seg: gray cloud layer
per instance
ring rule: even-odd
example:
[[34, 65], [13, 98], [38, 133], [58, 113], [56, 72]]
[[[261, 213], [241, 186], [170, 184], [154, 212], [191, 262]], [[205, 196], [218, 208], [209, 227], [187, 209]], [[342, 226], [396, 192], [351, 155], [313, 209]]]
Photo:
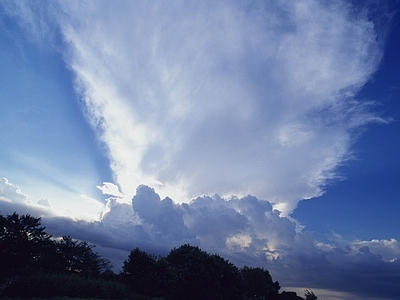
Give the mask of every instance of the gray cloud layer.
[[[313, 287], [354, 293], [366, 297], [379, 297], [396, 299], [400, 292], [398, 285], [400, 270], [400, 243], [396, 240], [349, 241], [336, 236], [330, 244], [318, 242], [309, 232], [303, 231], [295, 221], [280, 215], [269, 202], [252, 196], [224, 198], [217, 195], [199, 197], [188, 203], [177, 204], [168, 198], [161, 199], [154, 189], [147, 186], [139, 186], [131, 204], [121, 203], [117, 197], [110, 197], [100, 221], [90, 222], [55, 216], [46, 206], [20, 203], [19, 199], [21, 192], [17, 187], [8, 182], [1, 189], [1, 213], [11, 213], [16, 210], [20, 213], [30, 213], [36, 216], [43, 216], [43, 224], [53, 236], [67, 235], [96, 244], [101, 254], [113, 260], [120, 269], [130, 250], [137, 247], [152, 253], [166, 255], [169, 250], [184, 243], [196, 245], [211, 253], [218, 253], [240, 266], [246, 265], [266, 267], [283, 286]], [[5, 197], [4, 190], [14, 190]]]

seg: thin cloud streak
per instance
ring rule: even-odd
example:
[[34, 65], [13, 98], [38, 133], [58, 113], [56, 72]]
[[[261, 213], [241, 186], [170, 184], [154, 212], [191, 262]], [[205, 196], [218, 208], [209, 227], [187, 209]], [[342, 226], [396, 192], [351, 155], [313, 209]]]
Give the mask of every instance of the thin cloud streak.
[[351, 156], [352, 130], [371, 122], [383, 122], [371, 109], [371, 104], [356, 100], [355, 95], [376, 69], [382, 55], [381, 47], [375, 33], [373, 22], [369, 21], [365, 12], [353, 12], [350, 6], [339, 1], [328, 4], [316, 2], [283, 2], [277, 4], [222, 2], [163, 3], [150, 1], [139, 3], [121, 2], [117, 4], [85, 2], [84, 6], [61, 2], [62, 15], [53, 10], [67, 47], [64, 56], [76, 76], [76, 87], [86, 106], [87, 117], [107, 148], [116, 182], [130, 200], [139, 184], [154, 186], [163, 197], [169, 196], [182, 203], [198, 195], [218, 193], [226, 196], [234, 194], [242, 196], [250, 193], [274, 202], [281, 211], [288, 215], [297, 205], [298, 201], [322, 195], [325, 184], [337, 177], [336, 168]]

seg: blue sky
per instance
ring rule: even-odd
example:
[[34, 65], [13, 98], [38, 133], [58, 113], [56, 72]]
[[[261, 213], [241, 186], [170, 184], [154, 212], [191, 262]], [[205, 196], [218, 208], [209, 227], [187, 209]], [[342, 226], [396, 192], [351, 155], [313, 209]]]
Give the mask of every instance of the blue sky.
[[397, 299], [400, 249], [399, 198], [400, 143], [399, 40], [400, 26], [397, 1], [376, 6], [338, 1], [326, 4], [317, 1], [277, 2], [204, 1], [187, 3], [82, 1], [78, 2], [3, 1], [0, 6], [0, 179], [0, 212], [28, 213], [43, 217], [43, 223], [54, 236], [67, 234], [97, 244], [99, 251], [120, 266], [130, 250], [137, 246], [151, 252], [165, 254], [173, 247], [189, 242], [211, 252], [217, 252], [236, 263], [266, 267], [282, 286], [294, 289], [313, 288], [322, 299]]
[[386, 238], [394, 237], [400, 239], [400, 222], [397, 215], [400, 194], [398, 184], [400, 180], [400, 159], [398, 154], [400, 139], [399, 121], [400, 117], [400, 93], [399, 88], [400, 76], [398, 71], [400, 67], [399, 49], [400, 29], [399, 19], [395, 17], [387, 34], [388, 35], [383, 59], [377, 71], [359, 93], [360, 98], [374, 99], [381, 104], [380, 110], [383, 115], [393, 120], [388, 124], [375, 124], [368, 126], [355, 142], [353, 149], [356, 158], [338, 169], [346, 179], [340, 182], [336, 182], [328, 188], [326, 193], [315, 201], [303, 201], [292, 215], [309, 229], [328, 234], [333, 231], [355, 238], [370, 239], [380, 236]]

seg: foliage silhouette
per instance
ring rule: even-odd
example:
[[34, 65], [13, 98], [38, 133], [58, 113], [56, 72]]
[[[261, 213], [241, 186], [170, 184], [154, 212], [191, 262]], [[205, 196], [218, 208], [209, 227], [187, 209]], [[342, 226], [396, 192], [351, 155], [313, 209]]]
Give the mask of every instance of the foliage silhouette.
[[131, 293], [128, 287], [119, 282], [106, 280], [97, 278], [89, 278], [83, 277], [77, 274], [65, 273], [47, 273], [49, 272], [38, 271], [19, 278], [11, 285], [4, 289], [1, 295], [3, 297], [31, 298], [35, 297], [46, 298], [58, 297], [56, 296], [83, 298], [112, 299], [125, 299], [131, 297]]
[[273, 282], [272, 278], [268, 271], [262, 268], [255, 268], [244, 266], [241, 270], [241, 274], [244, 285], [244, 295], [253, 299], [279, 299], [279, 292], [280, 286], [278, 282]]
[[[8, 295], [17, 296], [24, 296], [27, 289], [29, 287], [31, 296], [35, 294], [34, 289], [40, 290], [44, 286], [51, 287], [48, 292], [61, 291], [59, 286], [50, 283], [68, 274], [72, 274], [86, 277], [97, 278], [106, 270], [110, 270], [112, 266], [110, 262], [93, 251], [94, 246], [90, 245], [86, 242], [80, 242], [68, 237], [63, 237], [60, 241], [53, 240], [51, 236], [45, 232], [45, 228], [41, 226], [41, 219], [33, 217], [29, 215], [20, 215], [14, 213], [6, 216], [0, 215], [0, 296]], [[39, 285], [39, 279], [43, 282], [48, 280], [47, 284]], [[68, 277], [68, 282], [76, 280], [72, 277]], [[58, 296], [64, 296], [67, 294], [58, 294]], [[29, 284], [36, 281], [35, 285]], [[75, 287], [75, 291], [80, 290]]]
[[0, 259], [1, 263], [0, 274], [0, 285], [10, 282], [17, 276], [23, 274], [28, 273], [33, 269], [46, 267], [47, 263], [46, 259], [49, 257], [49, 252], [54, 251], [53, 243], [50, 236], [44, 230], [45, 228], [40, 226], [40, 218], [34, 218], [28, 214], [20, 216], [15, 212], [11, 215], [4, 216], [0, 215]]
[[[14, 213], [12, 215], [0, 216], [0, 298], [9, 297], [29, 298], [36, 297], [48, 298], [53, 297], [70, 297], [116, 299], [129, 298], [134, 299], [156, 297], [169, 300], [180, 300], [185, 299], [234, 300], [265, 299], [296, 300], [305, 299], [292, 292], [279, 292], [280, 286], [278, 282], [273, 280], [268, 270], [244, 266], [240, 269], [230, 262], [217, 254], [209, 254], [198, 247], [187, 244], [171, 250], [166, 257], [157, 257], [137, 248], [133, 249], [124, 262], [122, 270], [118, 275], [113, 272], [111, 262], [93, 251], [94, 246], [85, 241], [77, 241], [66, 235], [58, 240], [53, 239], [41, 225], [40, 218]], [[306, 300], [318, 299], [311, 290], [307, 289], [305, 293]]]
[[317, 300], [318, 298], [311, 289], [306, 289], [305, 292], [305, 299], [308, 300]]
[[166, 259], [172, 271], [173, 279], [169, 295], [170, 298], [177, 299], [241, 299], [242, 295], [242, 284], [239, 271], [236, 266], [230, 263], [226, 260], [217, 255], [211, 255], [197, 247], [186, 244], [170, 251]]
[[163, 294], [164, 290], [163, 286], [164, 280], [162, 280], [165, 272], [167, 268], [163, 269], [155, 256], [147, 253], [137, 248], [131, 251], [128, 257], [124, 262], [121, 277], [122, 281], [126, 284], [135, 292], [150, 296], [159, 296]]
[[304, 298], [303, 298], [299, 296], [298, 296], [296, 292], [288, 291], [289, 292], [284, 291], [280, 294], [280, 298], [278, 299], [285, 300], [304, 300]]
[[112, 264], [108, 260], [103, 258], [92, 250], [95, 246], [89, 244], [85, 241], [80, 241], [74, 240], [69, 236], [63, 236], [61, 240], [56, 243], [58, 258], [58, 269], [61, 271], [76, 273], [85, 276], [92, 276], [97, 277], [104, 272], [112, 268]]

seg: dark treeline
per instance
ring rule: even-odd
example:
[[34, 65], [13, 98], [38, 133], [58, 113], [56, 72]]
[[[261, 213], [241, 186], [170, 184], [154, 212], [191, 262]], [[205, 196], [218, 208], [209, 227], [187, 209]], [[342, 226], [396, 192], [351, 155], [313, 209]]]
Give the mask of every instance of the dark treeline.
[[[52, 238], [41, 225], [40, 218], [15, 213], [7, 216], [0, 215], [0, 297], [12, 297], [25, 298], [42, 297], [47, 298], [59, 296], [87, 298], [118, 299], [149, 299], [153, 298], [174, 300], [189, 299], [231, 300], [264, 299], [300, 300], [304, 299], [293, 292], [279, 292], [280, 286], [278, 282], [273, 280], [267, 269], [246, 267], [239, 268], [227, 260], [216, 254], [210, 254], [197, 247], [186, 244], [171, 250], [166, 257], [158, 257], [137, 248], [131, 251], [128, 257], [124, 262], [122, 270], [118, 275], [112, 271], [112, 264], [93, 250], [94, 246], [84, 241], [77, 241], [68, 236], [57, 239]], [[312, 291], [306, 290], [305, 299], [312, 300], [317, 298]]]

